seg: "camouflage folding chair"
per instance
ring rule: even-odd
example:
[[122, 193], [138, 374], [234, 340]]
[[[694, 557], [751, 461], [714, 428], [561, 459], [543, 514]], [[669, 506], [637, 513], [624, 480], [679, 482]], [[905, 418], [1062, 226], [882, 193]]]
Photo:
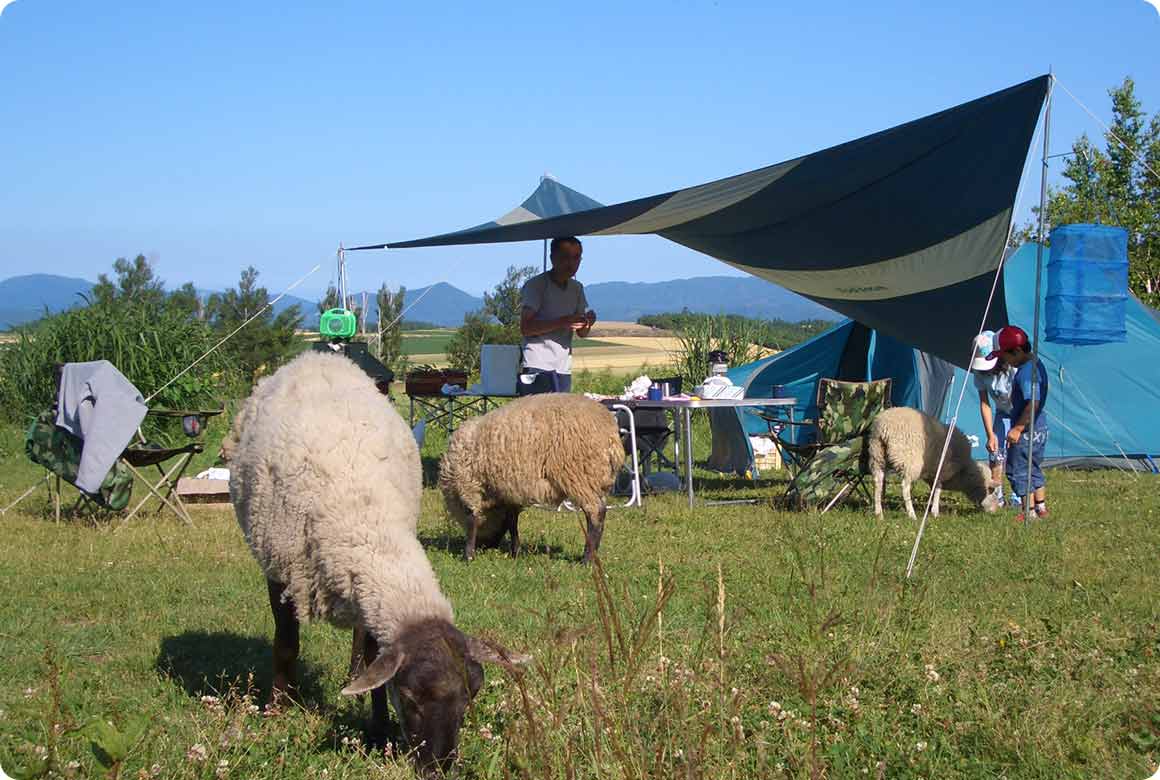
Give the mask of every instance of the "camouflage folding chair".
[[817, 400], [818, 420], [801, 423], [814, 428], [813, 440], [805, 444], [798, 444], [779, 439], [778, 444], [794, 455], [798, 462], [796, 473], [785, 494], [786, 503], [797, 510], [819, 506], [824, 513], [854, 489], [861, 490], [868, 500], [871, 496], [864, 480], [863, 448], [864, 436], [876, 415], [891, 405], [892, 381], [888, 378], [866, 382], [852, 382], [830, 379], [820, 379]]
[[[120, 512], [127, 508], [131, 499], [135, 480], [140, 480], [147, 492], [121, 521], [126, 523], [143, 508], [151, 496], [158, 500], [157, 513], [167, 506], [186, 525], [193, 522], [175, 487], [196, 455], [204, 451], [203, 437], [206, 419], [221, 414], [223, 410], [199, 410], [187, 411], [153, 408], [147, 410], [146, 417], [180, 419], [183, 431], [188, 440], [184, 445], [173, 447], [147, 441], [139, 427], [134, 439], [123, 450], [95, 493], [80, 491], [75, 507]], [[56, 425], [57, 405], [57, 401], [34, 419], [26, 433], [25, 450], [29, 459], [46, 469], [50, 480], [55, 476], [55, 489], [51, 488], [56, 518], [60, 520], [62, 480], [75, 487], [84, 447], [83, 439]], [[59, 385], [63, 364], [56, 364], [55, 371]], [[156, 475], [149, 475], [148, 469], [156, 469]]]

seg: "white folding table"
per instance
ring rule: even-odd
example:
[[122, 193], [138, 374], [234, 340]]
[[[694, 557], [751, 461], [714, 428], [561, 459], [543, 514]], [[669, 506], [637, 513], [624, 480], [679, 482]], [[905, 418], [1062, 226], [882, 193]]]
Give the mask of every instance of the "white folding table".
[[693, 467], [691, 414], [694, 409], [713, 409], [747, 407], [777, 407], [786, 409], [788, 422], [793, 422], [793, 409], [796, 404], [796, 398], [773, 398], [711, 399], [671, 398], [659, 400], [642, 399], [616, 402], [636, 409], [661, 409], [671, 411], [678, 420], [677, 440], [684, 439], [684, 474], [689, 504], [690, 508], [694, 506]]

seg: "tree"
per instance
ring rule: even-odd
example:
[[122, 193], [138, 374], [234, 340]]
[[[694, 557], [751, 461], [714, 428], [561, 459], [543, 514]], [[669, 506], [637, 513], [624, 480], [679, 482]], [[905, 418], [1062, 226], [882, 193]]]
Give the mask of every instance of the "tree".
[[[1071, 223], [1105, 223], [1121, 226], [1128, 231], [1129, 282], [1132, 292], [1149, 306], [1160, 306], [1160, 112], [1149, 120], [1135, 94], [1133, 80], [1126, 77], [1120, 86], [1109, 90], [1114, 121], [1104, 139], [1105, 148], [1101, 150], [1085, 134], [1075, 141], [1063, 172], [1066, 185], [1049, 192], [1046, 215], [1048, 227]], [[1024, 225], [1014, 234], [1019, 241], [1034, 240], [1038, 230], [1032, 225]], [[1037, 206], [1033, 211], [1038, 216]]]
[[524, 282], [536, 274], [536, 269], [530, 265], [520, 268], [509, 266], [503, 279], [491, 293], [484, 292], [484, 300], [483, 313], [495, 318], [502, 326], [518, 328], [521, 312], [521, 292]]
[[238, 287], [210, 297], [208, 307], [209, 318], [216, 332], [223, 337], [232, 333], [253, 317], [252, 321], [231, 337], [224, 348], [247, 379], [252, 380], [260, 373], [273, 371], [291, 355], [295, 341], [295, 331], [301, 315], [296, 305], [275, 316], [270, 308], [265, 308], [269, 301], [268, 291], [257, 284], [258, 271], [251, 266], [242, 271]]
[[382, 284], [376, 296], [376, 302], [378, 311], [377, 334], [379, 361], [398, 374], [405, 361], [402, 349], [402, 321], [401, 316], [404, 306], [406, 288], [401, 286], [393, 293], [386, 284]]
[[196, 289], [192, 283], [188, 282], [169, 294], [166, 302], [168, 307], [191, 318], [204, 319], [204, 311], [200, 297]]
[[521, 291], [524, 281], [536, 273], [535, 268], [530, 266], [520, 268], [509, 266], [502, 281], [490, 292], [484, 292], [484, 305], [480, 310], [468, 313], [447, 348], [447, 355], [454, 367], [466, 369], [471, 374], [478, 372], [480, 365], [480, 349], [483, 344], [520, 344], [522, 340], [519, 326], [521, 309]]
[[93, 301], [100, 303], [106, 303], [116, 299], [131, 299], [140, 303], [161, 305], [165, 297], [163, 281], [156, 276], [150, 262], [144, 255], [138, 254], [132, 262], [124, 258], [117, 258], [114, 262], [115, 283], [104, 272], [98, 276], [98, 281], [92, 290]]

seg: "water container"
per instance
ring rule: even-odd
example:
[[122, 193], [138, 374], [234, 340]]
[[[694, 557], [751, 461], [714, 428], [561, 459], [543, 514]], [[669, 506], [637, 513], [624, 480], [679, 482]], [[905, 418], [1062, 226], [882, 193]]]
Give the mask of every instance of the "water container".
[[1051, 232], [1047, 292], [1045, 304], [1045, 339], [1050, 342], [1075, 345], [1087, 345], [1126, 341], [1126, 306], [1128, 287], [1127, 231], [1120, 227], [1086, 224], [1073, 224], [1058, 227]]

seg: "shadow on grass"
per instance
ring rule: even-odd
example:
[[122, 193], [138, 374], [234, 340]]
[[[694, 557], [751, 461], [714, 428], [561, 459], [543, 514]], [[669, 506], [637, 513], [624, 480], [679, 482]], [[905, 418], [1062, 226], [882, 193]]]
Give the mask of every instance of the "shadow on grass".
[[[462, 561], [466, 545], [466, 537], [461, 533], [445, 530], [441, 532], [419, 532], [419, 540], [424, 548], [440, 550]], [[518, 560], [530, 556], [545, 556], [554, 560], [580, 561], [580, 556], [567, 555], [563, 547], [529, 539], [521, 534], [521, 546]], [[505, 536], [493, 543], [487, 544], [477, 542], [477, 554], [497, 552], [510, 560], [510, 543], [508, 537]]]
[[[268, 701], [272, 686], [272, 664], [273, 648], [269, 639], [223, 632], [189, 631], [178, 635], [163, 638], [155, 665], [158, 671], [179, 685], [192, 697], [221, 694], [232, 687], [243, 691], [252, 672], [256, 702]], [[299, 657], [298, 664], [299, 698], [304, 702], [319, 702], [323, 697], [319, 670]]]

